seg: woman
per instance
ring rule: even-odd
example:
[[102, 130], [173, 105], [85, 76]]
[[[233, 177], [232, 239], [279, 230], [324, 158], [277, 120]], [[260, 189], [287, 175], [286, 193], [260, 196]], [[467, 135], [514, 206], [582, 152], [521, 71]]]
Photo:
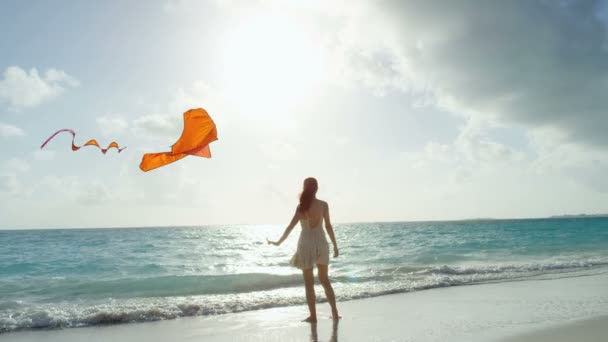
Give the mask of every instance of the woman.
[[329, 245], [322, 227], [323, 220], [325, 223], [325, 228], [332, 242], [334, 251], [334, 257], [337, 257], [339, 253], [329, 215], [328, 203], [316, 198], [316, 193], [318, 189], [318, 184], [316, 178], [305, 178], [303, 186], [303, 190], [300, 196], [300, 202], [290, 223], [278, 241], [268, 241], [268, 243], [278, 246], [286, 239], [299, 220], [301, 227], [301, 232], [296, 253], [289, 263], [302, 270], [310, 316], [302, 321], [313, 323], [317, 321], [315, 299], [313, 267], [317, 265], [319, 280], [323, 287], [332, 311], [332, 319], [340, 319], [336, 305], [334, 292], [328, 277], [329, 251]]

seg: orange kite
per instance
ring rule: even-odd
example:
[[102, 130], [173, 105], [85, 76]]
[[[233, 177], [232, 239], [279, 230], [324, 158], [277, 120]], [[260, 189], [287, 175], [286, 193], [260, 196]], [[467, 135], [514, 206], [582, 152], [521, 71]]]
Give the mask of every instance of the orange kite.
[[189, 155], [210, 158], [211, 154], [208, 144], [218, 139], [216, 127], [213, 121], [206, 111], [201, 108], [189, 110], [183, 114], [184, 120], [184, 128], [181, 136], [171, 148], [171, 152], [149, 153], [144, 155], [140, 164], [140, 169], [145, 172], [163, 166], [181, 159]]

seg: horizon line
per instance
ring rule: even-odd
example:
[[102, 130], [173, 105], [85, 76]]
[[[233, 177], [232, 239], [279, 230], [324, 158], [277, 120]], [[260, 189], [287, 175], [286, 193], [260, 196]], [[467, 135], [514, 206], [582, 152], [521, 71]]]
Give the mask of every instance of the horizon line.
[[[560, 219], [593, 218], [608, 218], [608, 213], [587, 214], [583, 213], [581, 214], [565, 214], [545, 216], [522, 217], [512, 218], [499, 218], [489, 217], [473, 218], [451, 219], [436, 219], [414, 220], [359, 221], [343, 222], [334, 222], [333, 225], [362, 224], [366, 224], [381, 223], [385, 224], [390, 223], [415, 223], [438, 222], [454, 222], [477, 221], [497, 221], [520, 220]], [[148, 226], [121, 226], [99, 227], [62, 227], [36, 228], [32, 227], [24, 228], [0, 228], [0, 231], [40, 230], [86, 230], [115, 229], [135, 229], [158, 228], [189, 228], [198, 227], [203, 228], [217, 226], [265, 226], [284, 225], [280, 223], [224, 223], [220, 224], [206, 224], [170, 225]]]

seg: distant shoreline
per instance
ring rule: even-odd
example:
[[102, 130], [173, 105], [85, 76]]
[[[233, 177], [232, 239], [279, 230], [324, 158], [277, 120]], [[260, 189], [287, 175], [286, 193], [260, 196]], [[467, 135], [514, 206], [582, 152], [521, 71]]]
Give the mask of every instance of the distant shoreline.
[[608, 217], [608, 214], [575, 214], [569, 215], [571, 214], [567, 214], [563, 215], [555, 215], [548, 217], [551, 218], [593, 218], [597, 217], [602, 218]]

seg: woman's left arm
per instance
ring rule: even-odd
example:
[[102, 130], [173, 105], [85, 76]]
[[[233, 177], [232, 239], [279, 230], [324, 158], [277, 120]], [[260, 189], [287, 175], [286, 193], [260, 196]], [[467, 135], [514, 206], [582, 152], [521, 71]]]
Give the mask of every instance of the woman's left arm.
[[296, 209], [296, 210], [291, 221], [287, 227], [286, 228], [283, 234], [279, 240], [275, 242], [276, 241], [270, 241], [267, 239], [268, 244], [272, 244], [276, 246], [279, 246], [289, 235], [299, 220], [300, 218], [299, 210]]

